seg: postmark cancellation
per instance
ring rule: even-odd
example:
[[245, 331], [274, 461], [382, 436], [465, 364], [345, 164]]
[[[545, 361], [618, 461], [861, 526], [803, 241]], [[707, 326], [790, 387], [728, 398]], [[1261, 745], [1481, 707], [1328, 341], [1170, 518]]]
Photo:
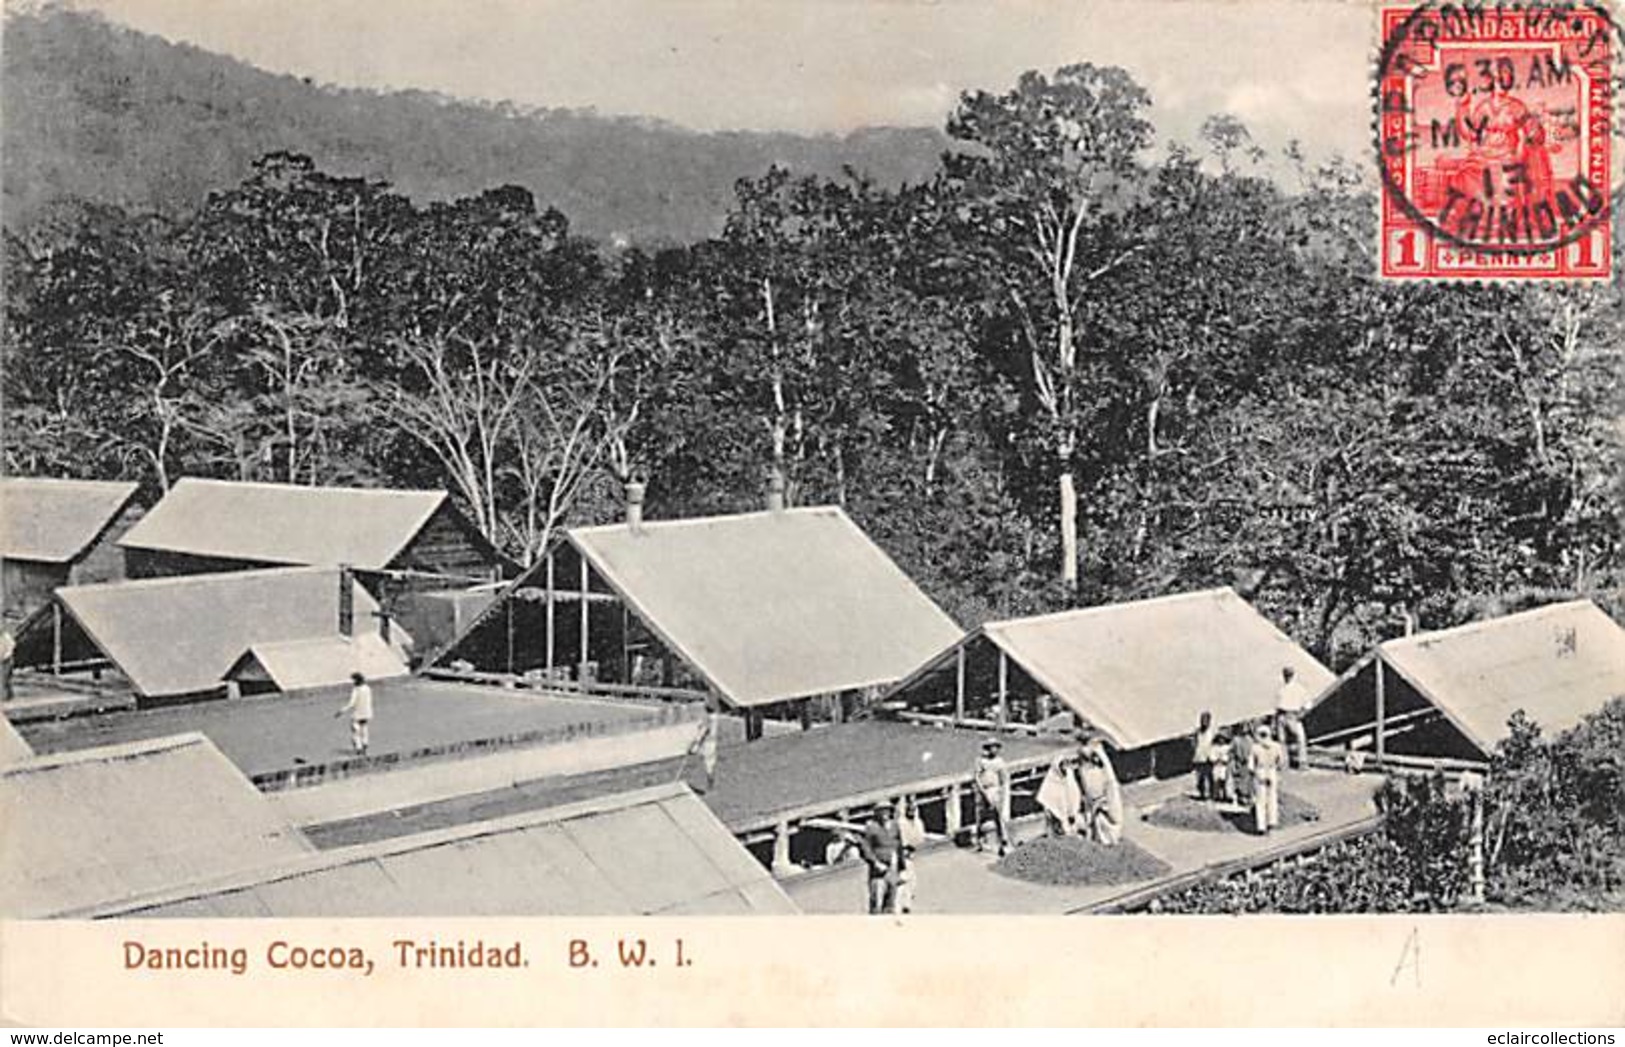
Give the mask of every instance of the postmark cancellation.
[[1606, 280], [1612, 277], [1614, 136], [1613, 110], [1620, 36], [1614, 20], [1601, 5], [1559, 2], [1510, 4], [1434, 4], [1386, 6], [1379, 11], [1381, 43], [1375, 86], [1378, 161], [1382, 178], [1380, 275], [1391, 280]]

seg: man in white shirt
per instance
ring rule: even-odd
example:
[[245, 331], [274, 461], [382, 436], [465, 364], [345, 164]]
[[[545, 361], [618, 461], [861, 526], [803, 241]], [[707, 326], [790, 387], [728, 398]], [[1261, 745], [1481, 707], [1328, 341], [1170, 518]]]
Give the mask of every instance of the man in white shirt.
[[357, 755], [366, 755], [369, 745], [369, 728], [373, 713], [373, 694], [363, 674], [358, 671], [351, 674], [352, 687], [348, 703], [335, 714], [335, 719], [347, 712], [351, 715], [351, 733], [353, 749]]
[[917, 881], [915, 855], [926, 843], [926, 831], [915, 797], [911, 795], [905, 799], [898, 825], [901, 844], [898, 886], [894, 897], [893, 914], [911, 914], [915, 902]]
[[1290, 747], [1291, 767], [1300, 768], [1307, 766], [1307, 740], [1302, 718], [1307, 706], [1310, 696], [1307, 690], [1295, 677], [1295, 671], [1290, 665], [1281, 669], [1283, 683], [1276, 695], [1276, 717], [1281, 746]]
[[1259, 724], [1256, 737], [1249, 756], [1254, 782], [1254, 807], [1255, 827], [1258, 835], [1264, 835], [1279, 825], [1279, 780], [1285, 757], [1281, 746], [1272, 737], [1267, 725]]

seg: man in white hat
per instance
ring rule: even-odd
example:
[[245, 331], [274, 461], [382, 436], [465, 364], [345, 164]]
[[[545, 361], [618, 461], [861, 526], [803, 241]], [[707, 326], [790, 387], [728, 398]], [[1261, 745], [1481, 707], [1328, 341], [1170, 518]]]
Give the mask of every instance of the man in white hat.
[[1255, 827], [1260, 836], [1279, 825], [1279, 784], [1286, 755], [1280, 744], [1274, 740], [1268, 724], [1260, 724], [1257, 728], [1255, 741], [1249, 758], [1253, 781]]
[[987, 739], [982, 746], [982, 754], [977, 762], [973, 780], [973, 789], [976, 807], [974, 833], [978, 852], [985, 849], [984, 825], [990, 815], [994, 823], [1001, 857], [1007, 853], [1010, 845], [1008, 801], [1010, 790], [1010, 771], [1001, 755], [1002, 743], [996, 739]]

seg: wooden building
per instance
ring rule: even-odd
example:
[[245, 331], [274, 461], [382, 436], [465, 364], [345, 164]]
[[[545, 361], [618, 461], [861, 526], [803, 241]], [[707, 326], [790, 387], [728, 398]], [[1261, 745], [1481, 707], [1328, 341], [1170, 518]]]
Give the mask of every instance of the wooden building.
[[135, 483], [33, 478], [0, 479], [0, 588], [4, 594], [4, 617], [8, 623], [19, 622], [50, 602], [52, 593], [57, 587], [118, 580], [124, 576], [124, 561], [116, 542], [140, 515], [135, 499], [138, 487]]
[[422, 614], [421, 593], [463, 589], [500, 580], [512, 565], [459, 512], [446, 492], [302, 486], [185, 478], [176, 483], [159, 503], [121, 540], [130, 578], [150, 578], [282, 566], [348, 566], [408, 631], [433, 643], [435, 623]]
[[1509, 719], [1520, 711], [1549, 737], [1568, 729], [1615, 698], [1625, 697], [1625, 629], [1588, 600], [1578, 600], [1386, 641], [1367, 654], [1324, 691], [1304, 719], [1312, 744], [1336, 748], [1355, 747], [1384, 761], [1390, 758], [1487, 762], [1508, 732]]
[[512, 675], [532, 674], [563, 686], [685, 691], [746, 713], [747, 735], [759, 735], [764, 714], [794, 719], [809, 714], [812, 702], [877, 691], [962, 634], [960, 629], [837, 507], [776, 510], [700, 519], [628, 523], [573, 529], [517, 581], [435, 663]]
[[1227, 587], [986, 624], [927, 660], [885, 695], [884, 706], [901, 719], [959, 727], [1096, 733], [1107, 742], [1120, 778], [1182, 775], [1190, 770], [1191, 740], [1203, 711], [1211, 712], [1215, 725], [1230, 726], [1273, 715], [1283, 667], [1289, 666], [1312, 695], [1334, 680], [1331, 672]]
[[[410, 634], [380, 612], [378, 602], [343, 569], [298, 567], [136, 580], [60, 588], [49, 606], [40, 609], [17, 631], [17, 669], [47, 675], [62, 683], [98, 681], [108, 687], [127, 687], [141, 702], [220, 695], [228, 678], [249, 684], [282, 687], [295, 678], [300, 688], [341, 684], [355, 668], [364, 668], [376, 676], [405, 674]], [[300, 669], [285, 671], [291, 652]], [[379, 639], [387, 628], [389, 642]]]

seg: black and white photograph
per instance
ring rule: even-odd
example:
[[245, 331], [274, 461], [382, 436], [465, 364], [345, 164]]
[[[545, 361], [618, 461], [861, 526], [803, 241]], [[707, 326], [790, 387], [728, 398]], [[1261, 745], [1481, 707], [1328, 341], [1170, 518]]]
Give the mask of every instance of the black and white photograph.
[[[6, 0], [3, 43], [3, 465], [0, 470], [0, 914], [15, 921], [847, 915], [910, 928], [939, 917], [1460, 916], [1625, 913], [1625, 290], [1619, 265], [1621, 12], [1604, 3], [1120, 0], [608, 0]], [[132, 971], [216, 962], [133, 938], [118, 961]], [[429, 957], [496, 968], [526, 962], [507, 938]]]

